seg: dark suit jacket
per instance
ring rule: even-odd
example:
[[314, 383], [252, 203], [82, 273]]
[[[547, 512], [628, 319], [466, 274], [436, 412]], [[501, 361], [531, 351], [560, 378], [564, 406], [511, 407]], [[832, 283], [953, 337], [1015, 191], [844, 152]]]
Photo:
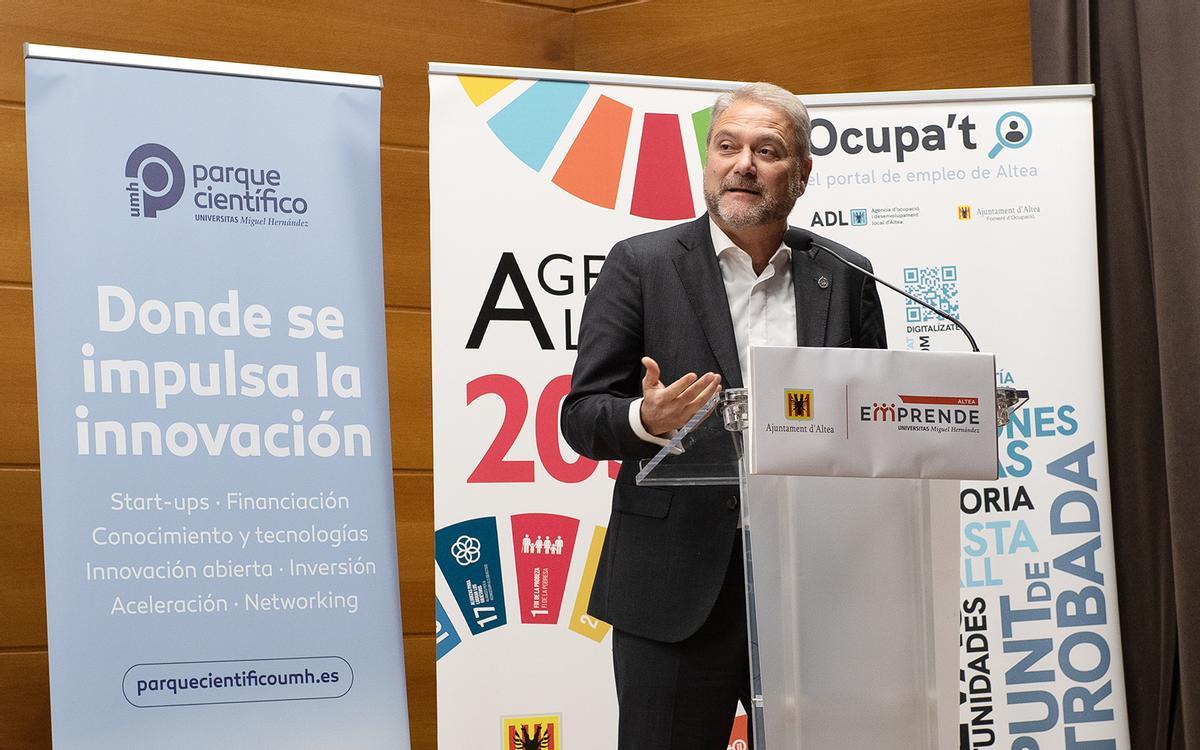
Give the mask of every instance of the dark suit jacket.
[[[621, 459], [623, 463], [614, 487], [612, 512], [588, 609], [589, 613], [629, 633], [666, 642], [679, 642], [696, 632], [709, 615], [723, 582], [739, 517], [737, 491], [734, 487], [638, 487], [634, 481], [640, 459], [651, 457], [659, 447], [639, 439], [628, 424], [629, 403], [641, 396], [642, 356], [650, 356], [660, 364], [662, 383], [672, 382], [688, 372], [719, 372], [724, 387], [743, 386], [732, 321], [706, 214], [695, 221], [622, 241], [612, 249], [584, 305], [571, 390], [562, 406], [563, 435], [574, 450], [593, 459]], [[874, 282], [823, 253], [792, 252], [792, 269], [797, 311], [797, 344], [804, 346], [886, 347], [883, 317]], [[868, 270], [868, 259], [824, 237], [821, 241]]]

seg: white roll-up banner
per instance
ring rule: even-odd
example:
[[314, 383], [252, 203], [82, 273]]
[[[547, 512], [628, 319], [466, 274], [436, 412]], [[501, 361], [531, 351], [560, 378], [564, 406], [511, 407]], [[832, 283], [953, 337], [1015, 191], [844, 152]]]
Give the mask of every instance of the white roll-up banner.
[[[602, 750], [617, 744], [609, 626], [585, 614], [609, 510], [614, 465], [575, 456], [558, 433], [560, 402], [568, 389], [582, 303], [614, 242], [691, 219], [705, 211], [700, 185], [710, 107], [723, 82], [433, 64], [430, 76], [431, 270], [439, 741], [446, 748]], [[1030, 398], [998, 433], [999, 480], [961, 484], [960, 731], [961, 748], [1128, 748], [1111, 526], [1100, 343], [1090, 87], [1026, 88], [804, 96], [813, 116], [814, 174], [790, 221], [866, 254], [881, 276], [962, 319], [995, 360], [997, 383], [1029, 390]], [[930, 312], [881, 287], [890, 348], [966, 352], [966, 338]], [[738, 720], [729, 747], [744, 747], [744, 720]]]
[[60, 748], [263, 747], [409, 747], [397, 571], [382, 289], [378, 78], [34, 46], [27, 49], [27, 141], [53, 740]]

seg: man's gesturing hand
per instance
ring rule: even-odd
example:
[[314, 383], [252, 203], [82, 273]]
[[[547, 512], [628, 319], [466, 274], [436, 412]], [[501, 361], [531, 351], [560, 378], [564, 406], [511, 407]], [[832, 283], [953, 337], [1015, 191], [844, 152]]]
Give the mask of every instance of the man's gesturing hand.
[[710, 372], [698, 377], [695, 373], [688, 373], [669, 385], [663, 385], [660, 381], [660, 369], [656, 361], [649, 357], [643, 357], [641, 361], [646, 370], [642, 383], [643, 395], [640, 411], [642, 424], [651, 435], [661, 435], [671, 430], [681, 428], [720, 388], [720, 375]]

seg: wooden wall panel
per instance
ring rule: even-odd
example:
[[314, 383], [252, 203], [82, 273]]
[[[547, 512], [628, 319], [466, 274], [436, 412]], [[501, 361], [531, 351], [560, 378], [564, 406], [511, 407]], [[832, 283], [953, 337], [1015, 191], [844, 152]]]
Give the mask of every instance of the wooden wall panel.
[[430, 314], [424, 311], [388, 310], [386, 317], [388, 348], [388, 373], [391, 415], [393, 464], [396, 469], [432, 470], [432, 407], [430, 333]]
[[36, 413], [36, 383], [34, 361], [32, 293], [29, 287], [0, 285], [0, 319], [5, 322], [0, 328], [0, 421], [0, 465], [35, 465], [38, 460], [38, 433]]
[[609, 6], [641, 2], [645, 2], [648, 0], [533, 0], [533, 4], [548, 6], [572, 12], [577, 11], [596, 8], [598, 6]]
[[46, 643], [45, 588], [40, 491], [40, 471], [29, 469], [0, 469], [0, 496], [4, 499], [0, 506], [0, 610], [3, 614], [3, 626], [0, 630], [0, 650], [16, 648], [44, 648]]
[[394, 477], [395, 509], [397, 532], [397, 550], [403, 623], [406, 636], [416, 634], [432, 635], [435, 629], [434, 598], [433, 478], [431, 473], [397, 473]]
[[[434, 636], [423, 636], [405, 637], [405, 662], [411, 746], [413, 750], [437, 750], [436, 713], [436, 673], [434, 653]], [[458, 750], [453, 747], [446, 750]]]
[[428, 151], [415, 149], [384, 147], [381, 155], [384, 286], [385, 305], [399, 307], [428, 309], [430, 303], [429, 274], [430, 263], [429, 246], [429, 200]]
[[425, 76], [427, 61], [468, 62], [531, 67], [570, 68], [571, 15], [555, 8], [468, 0], [432, 4], [419, 0], [345, 0], [341, 2], [209, 0], [202, 2], [146, 2], [139, 0], [84, 2], [77, 0], [5, 0], [0, 35], [0, 101], [24, 102], [24, 75], [20, 44], [25, 42], [381, 75], [385, 78], [382, 114], [383, 143], [427, 146], [428, 96]]
[[28, 202], [26, 168], [24, 107], [12, 105], [0, 105], [0, 282], [30, 282]]
[[28, 749], [35, 748], [50, 748], [50, 709], [48, 663], [45, 649], [35, 651], [0, 652], [0, 748]]
[[731, 80], [767, 80], [799, 93], [1026, 85], [1031, 83], [1028, 0], [842, 0], [838, 2], [801, 2], [778, 0], [732, 3], [722, 0], [655, 0], [576, 14], [574, 57], [577, 69]]
[[[47, 653], [40, 651], [0, 653], [0, 737], [0, 748], [19, 748], [23, 750], [50, 748], [50, 704]], [[405, 638], [404, 647], [409, 709], [411, 747], [415, 750], [434, 750], [436, 746], [436, 676], [434, 666], [434, 640], [432, 636], [414, 636]]]

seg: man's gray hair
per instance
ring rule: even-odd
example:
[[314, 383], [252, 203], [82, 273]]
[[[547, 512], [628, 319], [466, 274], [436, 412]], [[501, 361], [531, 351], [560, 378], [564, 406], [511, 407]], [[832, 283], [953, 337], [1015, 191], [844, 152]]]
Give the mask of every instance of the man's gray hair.
[[745, 101], [757, 103], [777, 110], [785, 114], [793, 128], [794, 140], [792, 149], [802, 162], [810, 156], [810, 137], [811, 125], [807, 108], [797, 97], [781, 87], [766, 82], [754, 82], [721, 94], [714, 103], [711, 110], [711, 117], [706, 138], [706, 146], [711, 142], [713, 127], [723, 112], [736, 102]]

